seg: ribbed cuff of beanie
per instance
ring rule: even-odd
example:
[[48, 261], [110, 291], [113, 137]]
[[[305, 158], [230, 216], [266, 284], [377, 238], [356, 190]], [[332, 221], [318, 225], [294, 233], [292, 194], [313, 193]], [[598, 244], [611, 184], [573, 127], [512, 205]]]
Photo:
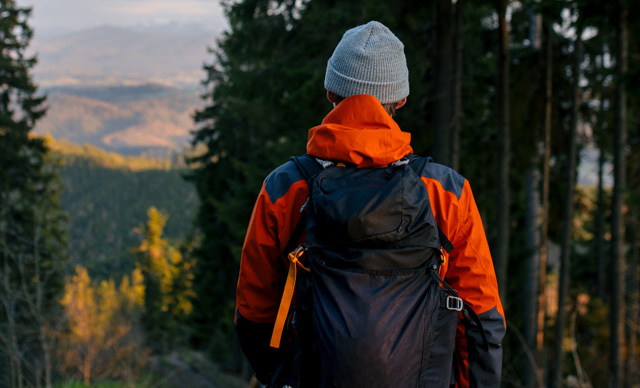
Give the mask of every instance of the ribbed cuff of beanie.
[[385, 82], [377, 82], [367, 81], [350, 77], [340, 73], [334, 69], [330, 59], [327, 66], [324, 87], [328, 90], [342, 97], [347, 97], [359, 94], [366, 94], [373, 95], [383, 104], [398, 102], [409, 95], [409, 87], [408, 72], [406, 78], [400, 80], [396, 80]]

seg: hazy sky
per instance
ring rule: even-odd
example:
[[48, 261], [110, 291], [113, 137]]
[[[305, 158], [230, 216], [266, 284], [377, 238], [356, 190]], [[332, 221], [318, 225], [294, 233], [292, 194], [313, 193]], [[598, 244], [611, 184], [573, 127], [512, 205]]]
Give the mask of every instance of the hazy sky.
[[19, 6], [34, 6], [30, 24], [36, 30], [36, 37], [46, 35], [70, 32], [106, 24], [117, 26], [131, 26], [142, 27], [164, 24], [175, 23], [188, 25], [195, 24], [215, 32], [222, 30], [225, 24], [222, 10], [218, 0], [16, 0]]

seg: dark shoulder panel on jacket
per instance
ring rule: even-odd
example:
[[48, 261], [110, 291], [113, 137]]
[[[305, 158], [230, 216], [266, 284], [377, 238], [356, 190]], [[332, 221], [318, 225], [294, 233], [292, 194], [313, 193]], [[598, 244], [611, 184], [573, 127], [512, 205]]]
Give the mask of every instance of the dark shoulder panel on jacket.
[[291, 186], [296, 182], [304, 179], [294, 162], [290, 160], [277, 168], [269, 174], [265, 180], [265, 189], [272, 203], [275, 203], [280, 198], [285, 195]]
[[444, 190], [451, 192], [460, 200], [465, 180], [465, 178], [451, 168], [431, 161], [423, 172], [424, 177], [436, 180], [441, 183]]

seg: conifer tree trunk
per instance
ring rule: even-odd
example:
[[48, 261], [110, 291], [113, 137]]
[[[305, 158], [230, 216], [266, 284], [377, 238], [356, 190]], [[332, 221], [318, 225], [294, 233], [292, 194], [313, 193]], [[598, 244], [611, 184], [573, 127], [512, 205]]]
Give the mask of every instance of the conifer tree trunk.
[[577, 143], [577, 131], [580, 97], [579, 79], [580, 75], [580, 65], [582, 57], [582, 51], [581, 30], [578, 30], [574, 47], [575, 61], [573, 71], [573, 102], [570, 135], [570, 142], [568, 158], [566, 169], [567, 174], [566, 179], [567, 186], [565, 194], [564, 211], [561, 246], [561, 262], [558, 293], [558, 306], [555, 330], [554, 353], [554, 361], [549, 386], [554, 387], [562, 387], [562, 370], [563, 350], [562, 346], [566, 321], [566, 306], [570, 279], [571, 239], [574, 208], [574, 199], [576, 171]]
[[628, 338], [626, 342], [628, 345], [628, 355], [626, 367], [625, 387], [638, 387], [640, 383], [640, 378], [639, 367], [637, 358], [638, 326], [640, 323], [640, 283], [639, 269], [640, 257], [640, 245], [637, 241], [640, 239], [638, 214], [630, 214], [629, 230], [631, 249], [629, 276], [629, 287], [628, 291], [630, 298], [629, 314], [626, 320], [630, 323], [627, 327]]
[[496, 224], [497, 232], [494, 254], [494, 260], [499, 288], [499, 290], [503, 305], [506, 304], [506, 298], [507, 284], [506, 279], [509, 253], [510, 217], [509, 173], [510, 151], [509, 78], [509, 65], [510, 61], [509, 50], [509, 32], [506, 17], [508, 0], [496, 0], [496, 7], [498, 15], [499, 25], [498, 31], [499, 35], [498, 78], [498, 105], [497, 109], [498, 141], [497, 149], [498, 159], [497, 184], [496, 183], [497, 220]]
[[[540, 181], [540, 172], [535, 168], [531, 168], [527, 171], [526, 182], [526, 211], [525, 215], [526, 241], [526, 251], [529, 256], [527, 266], [527, 274], [525, 279], [524, 316], [524, 338], [529, 351], [533, 354], [536, 347], [537, 321], [537, 308], [538, 280], [540, 276], [541, 269], [539, 264], [540, 252], [539, 253], [540, 239], [539, 219], [540, 209], [540, 193], [538, 189]], [[525, 388], [533, 387], [536, 380], [536, 369], [532, 363], [536, 359], [526, 361], [523, 376]]]
[[629, 274], [629, 293], [631, 304], [629, 307], [629, 314], [627, 321], [635, 327], [626, 327], [629, 337], [627, 341], [629, 345], [629, 356], [627, 359], [626, 387], [636, 387], [640, 385], [640, 374], [637, 356], [638, 352], [638, 325], [640, 325], [640, 247], [639, 241], [640, 237], [638, 214], [635, 213], [630, 216], [631, 220], [629, 223], [629, 231], [631, 247], [631, 252]]
[[436, 49], [438, 54], [436, 57], [436, 79], [434, 123], [434, 144], [432, 154], [435, 161], [442, 164], [447, 165], [451, 165], [450, 142], [450, 134], [452, 114], [452, 109], [451, 105], [452, 97], [452, 70], [453, 66], [452, 61], [453, 34], [452, 27], [452, 7], [451, 0], [437, 0], [435, 5], [436, 31]]
[[612, 252], [611, 275], [610, 332], [610, 362], [609, 367], [610, 375], [609, 386], [615, 388], [622, 387], [623, 379], [623, 346], [622, 342], [624, 337], [624, 289], [625, 273], [623, 217], [622, 212], [624, 191], [626, 186], [626, 171], [625, 150], [626, 146], [627, 94], [623, 83], [628, 67], [628, 30], [627, 23], [628, 11], [626, 3], [621, 0], [618, 4], [617, 53], [616, 58], [618, 81], [616, 87], [616, 102], [614, 149], [614, 182], [612, 204]]
[[552, 102], [553, 82], [553, 23], [546, 23], [546, 32], [545, 91], [544, 136], [543, 172], [542, 181], [542, 201], [540, 243], [540, 271], [539, 275], [537, 323], [536, 346], [536, 361], [538, 369], [537, 373], [540, 386], [544, 386], [544, 369], [545, 363], [544, 335], [546, 327], [546, 271], [548, 259], [548, 239], [550, 176], [551, 136]]
[[[542, 382], [537, 374], [537, 363], [535, 355], [537, 335], [538, 313], [537, 307], [539, 288], [539, 280], [543, 269], [540, 265], [540, 230], [541, 198], [540, 185], [541, 177], [540, 164], [541, 156], [536, 148], [531, 159], [531, 164], [526, 176], [526, 209], [525, 213], [526, 245], [526, 251], [529, 256], [527, 266], [527, 275], [525, 279], [524, 300], [524, 337], [531, 359], [526, 362], [523, 375], [523, 382], [525, 387], [529, 388]], [[539, 56], [541, 47], [541, 33], [542, 17], [539, 13], [531, 17], [530, 39], [533, 43], [534, 55]], [[534, 139], [535, 143], [538, 144], [538, 139]], [[542, 127], [546, 123], [542, 122]], [[539, 122], [534, 125], [539, 125]]]
[[[603, 180], [604, 176], [605, 153], [605, 141], [598, 141], [598, 146], [599, 150], [598, 167], [597, 201], [596, 205], [595, 224], [596, 255], [597, 261], [597, 296], [601, 301], [605, 301], [605, 288], [606, 282], [605, 278], [606, 268], [606, 260], [608, 256], [604, 253], [605, 213], [604, 192], [604, 184]], [[595, 98], [599, 100], [599, 107], [596, 119], [595, 127], [600, 134], [599, 139], [604, 138], [605, 125], [604, 98], [603, 93], [604, 67], [604, 54], [600, 54], [598, 64], [598, 71], [602, 74], [602, 78], [595, 86]]]
[[454, 46], [453, 55], [454, 53], [454, 73], [452, 91], [453, 101], [452, 108], [453, 106], [452, 123], [450, 133], [450, 167], [455, 170], [459, 170], [459, 139], [461, 127], [462, 115], [462, 82], [463, 50], [463, 0], [458, 0], [455, 5], [455, 17], [454, 21], [455, 29], [453, 42]]
[[597, 199], [595, 221], [596, 256], [597, 260], [597, 295], [600, 300], [604, 301], [605, 297], [605, 266], [604, 239], [604, 224], [605, 220], [604, 213], [604, 189], [603, 185], [604, 171], [604, 151], [601, 144], [598, 162], [598, 172]]

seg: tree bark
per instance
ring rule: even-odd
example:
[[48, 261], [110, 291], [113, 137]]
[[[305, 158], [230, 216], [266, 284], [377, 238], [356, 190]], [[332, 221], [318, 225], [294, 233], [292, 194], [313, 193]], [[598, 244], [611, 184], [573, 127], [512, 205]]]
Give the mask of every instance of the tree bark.
[[[536, 356], [538, 327], [538, 311], [537, 306], [539, 302], [538, 296], [541, 289], [540, 280], [541, 274], [545, 269], [540, 264], [541, 254], [540, 250], [541, 244], [541, 196], [540, 183], [541, 179], [540, 162], [544, 155], [536, 148], [534, 152], [526, 178], [526, 206], [525, 217], [526, 241], [526, 251], [528, 255], [527, 274], [525, 279], [524, 316], [524, 336], [526, 344], [534, 356], [533, 360], [536, 364], [526, 361], [523, 373], [523, 383], [526, 388], [530, 388], [534, 386], [541, 386], [543, 382], [538, 374], [538, 361]], [[541, 46], [541, 36], [542, 14], [533, 14], [531, 18], [530, 39], [533, 44], [533, 55], [540, 56]], [[536, 138], [534, 143], [538, 144], [539, 140]], [[543, 120], [542, 126], [546, 125]]]
[[438, 54], [436, 57], [435, 110], [434, 121], [434, 145], [432, 154], [435, 161], [445, 165], [451, 165], [450, 142], [450, 134], [452, 114], [451, 104], [452, 98], [452, 52], [453, 42], [452, 19], [452, 7], [451, 0], [437, 0], [435, 5], [436, 31], [436, 50]]
[[603, 147], [601, 144], [598, 162], [598, 175], [597, 198], [595, 221], [596, 256], [597, 260], [597, 293], [598, 297], [601, 301], [605, 301], [605, 290], [606, 282], [605, 278], [606, 268], [606, 260], [604, 252], [604, 225], [605, 219], [604, 215], [605, 211], [604, 196], [604, 187], [603, 183], [604, 173], [604, 162], [605, 160]]
[[599, 134], [595, 139], [601, 139], [596, 143], [599, 149], [598, 168], [597, 201], [596, 205], [595, 224], [596, 255], [597, 261], [597, 295], [600, 300], [604, 302], [606, 295], [606, 268], [608, 255], [605, 255], [604, 248], [605, 220], [604, 179], [605, 150], [606, 142], [602, 140], [606, 137], [605, 132], [605, 108], [603, 90], [603, 81], [605, 77], [604, 70], [604, 54], [601, 54], [596, 60], [598, 70], [602, 77], [595, 85], [595, 98], [599, 100], [599, 108], [596, 117], [596, 122], [594, 126]]
[[627, 25], [628, 9], [624, 0], [618, 3], [619, 9], [619, 19], [617, 25], [617, 53], [616, 57], [618, 81], [616, 87], [616, 101], [614, 148], [614, 182], [612, 204], [612, 240], [611, 287], [610, 320], [610, 341], [609, 386], [615, 388], [622, 387], [624, 359], [623, 361], [624, 315], [624, 281], [625, 267], [623, 229], [623, 216], [622, 212], [624, 191], [626, 187], [626, 165], [625, 154], [626, 144], [627, 96], [623, 79], [627, 72], [628, 66], [628, 29]]
[[[23, 380], [23, 374], [20, 348], [18, 342], [16, 326], [15, 307], [17, 297], [11, 281], [12, 255], [8, 252], [8, 248], [5, 229], [3, 227], [0, 231], [3, 260], [2, 281], [2, 291], [0, 291], [0, 301], [4, 310], [4, 317], [5, 321], [0, 334], [0, 340], [1, 350], [6, 353], [10, 361], [10, 374], [9, 378], [11, 387], [17, 387], [22, 388]], [[0, 213], [3, 209], [0, 206]]]
[[547, 305], [546, 300], [546, 276], [548, 257], [548, 239], [550, 176], [551, 136], [552, 104], [553, 82], [553, 23], [546, 23], [546, 33], [545, 88], [544, 141], [543, 167], [542, 188], [541, 238], [540, 247], [540, 272], [538, 294], [538, 301], [536, 347], [536, 358], [538, 379], [540, 385], [544, 386], [544, 369], [545, 363], [544, 335], [546, 327], [546, 309]]
[[498, 78], [498, 105], [497, 109], [498, 141], [498, 166], [496, 187], [497, 191], [497, 220], [496, 224], [497, 232], [494, 253], [494, 260], [500, 295], [504, 306], [506, 302], [507, 284], [506, 280], [509, 254], [510, 210], [509, 175], [510, 149], [509, 81], [510, 77], [509, 66], [510, 61], [509, 52], [509, 31], [506, 18], [506, 12], [508, 0], [496, 0], [496, 7], [498, 15], [499, 25], [498, 31], [499, 35]]
[[580, 65], [582, 58], [582, 51], [581, 30], [578, 30], [575, 45], [575, 61], [573, 69], [573, 102], [570, 133], [570, 143], [566, 169], [567, 174], [566, 178], [567, 184], [564, 203], [564, 211], [561, 246], [561, 263], [558, 292], [558, 305], [555, 332], [554, 361], [549, 386], [554, 387], [562, 387], [562, 379], [563, 341], [566, 322], [566, 306], [570, 279], [571, 239], [574, 209], [574, 199], [577, 157], [577, 131], [580, 100], [580, 89], [579, 85], [580, 73]]
[[[526, 251], [529, 256], [527, 264], [527, 275], [525, 279], [524, 316], [524, 329], [523, 333], [526, 344], [533, 353], [536, 348], [537, 320], [537, 307], [538, 283], [541, 271], [540, 264], [540, 254], [539, 250], [540, 242], [540, 230], [539, 226], [540, 204], [540, 193], [538, 189], [540, 181], [540, 171], [535, 168], [531, 168], [527, 171], [526, 182], [526, 201], [525, 225], [526, 233]], [[523, 376], [524, 382], [524, 386], [528, 388], [533, 387], [537, 379], [537, 366], [526, 361]]]

